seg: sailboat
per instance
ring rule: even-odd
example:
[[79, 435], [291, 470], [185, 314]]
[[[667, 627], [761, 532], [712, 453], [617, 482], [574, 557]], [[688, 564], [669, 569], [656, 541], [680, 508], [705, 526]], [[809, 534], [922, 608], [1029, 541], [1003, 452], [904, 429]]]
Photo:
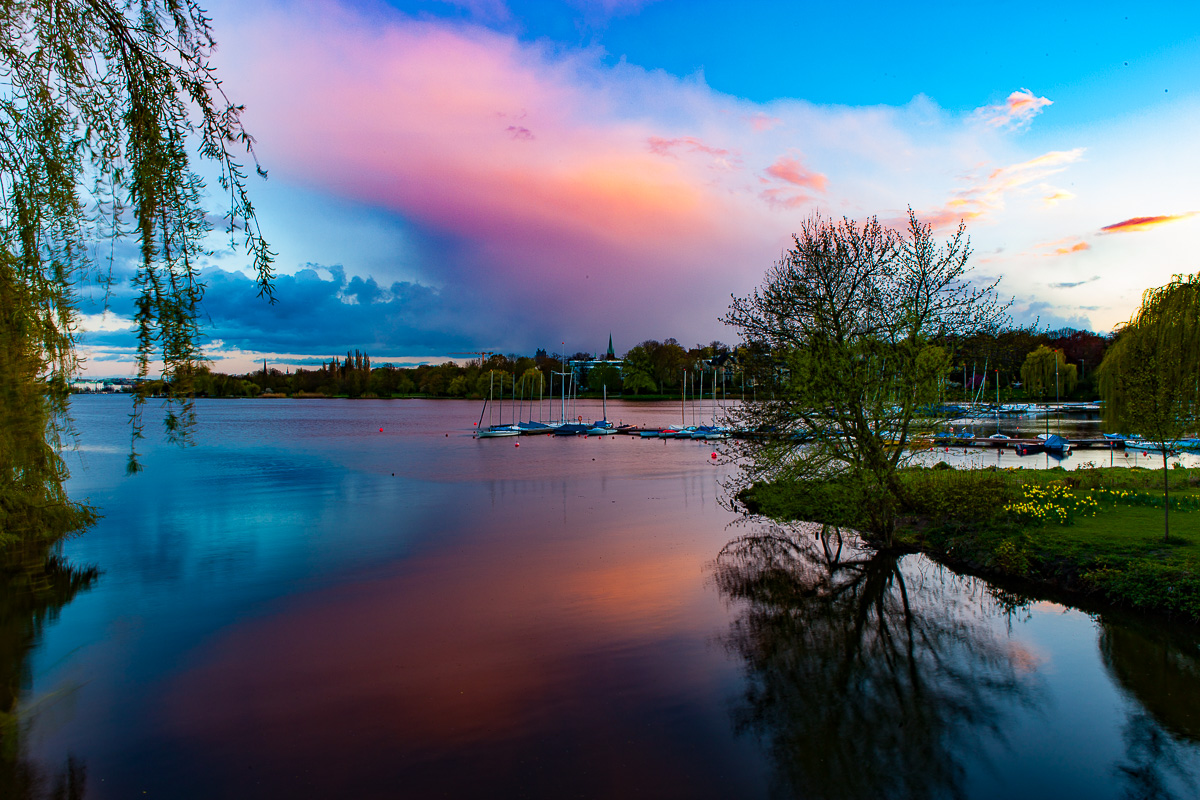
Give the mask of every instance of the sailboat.
[[[520, 431], [516, 427], [500, 425], [490, 426], [485, 430], [482, 426], [483, 414], [492, 400], [494, 389], [494, 371], [489, 371], [489, 397], [481, 411], [480, 419], [476, 426], [475, 438], [496, 438], [520, 435]], [[502, 420], [502, 397], [501, 399], [501, 424]]]
[[601, 435], [611, 435], [617, 432], [611, 422], [607, 420], [607, 388], [605, 384], [603, 388], [603, 419], [594, 423], [587, 431], [587, 436]]

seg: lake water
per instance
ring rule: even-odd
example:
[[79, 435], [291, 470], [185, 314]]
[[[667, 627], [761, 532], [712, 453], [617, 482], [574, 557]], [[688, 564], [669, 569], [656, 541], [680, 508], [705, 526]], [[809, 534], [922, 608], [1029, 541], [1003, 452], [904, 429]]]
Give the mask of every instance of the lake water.
[[[46, 794], [62, 782], [88, 798], [702, 797], [923, 798], [1195, 797], [1200, 791], [1200, 641], [1188, 630], [1011, 595], [912, 555], [897, 559], [821, 544], [813, 529], [743, 521], [721, 503], [722, 466], [709, 442], [541, 437], [473, 440], [478, 403], [451, 401], [201, 401], [194, 448], [165, 446], [150, 418], [142, 474], [125, 478], [128, 398], [96, 396], [73, 400], [79, 451], [70, 455], [72, 496], [89, 498], [106, 516], [63, 550], [72, 565], [96, 565], [101, 575], [68, 598], [24, 617], [9, 609], [0, 633], [10, 681], [20, 687], [18, 753], [0, 759], [12, 787], [39, 775]], [[678, 406], [609, 402], [609, 418], [639, 424], [676, 423]], [[579, 415], [597, 417], [598, 409], [580, 402]]]

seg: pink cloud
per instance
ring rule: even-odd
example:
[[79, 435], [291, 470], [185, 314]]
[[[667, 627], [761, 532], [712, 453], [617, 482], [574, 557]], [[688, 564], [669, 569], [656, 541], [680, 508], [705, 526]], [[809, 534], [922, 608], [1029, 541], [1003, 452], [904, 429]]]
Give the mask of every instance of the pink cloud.
[[[600, 241], [634, 243], [674, 236], [690, 229], [707, 202], [684, 172], [660, 162], [635, 144], [650, 137], [595, 129], [576, 117], [581, 101], [565, 78], [536, 61], [540, 53], [523, 50], [512, 40], [484, 31], [455, 31], [420, 22], [377, 31], [356, 27], [293, 30], [279, 49], [262, 51], [258, 61], [272, 71], [297, 71], [299, 80], [271, 82], [273, 90], [257, 98], [252, 108], [275, 130], [308, 129], [308, 134], [274, 141], [294, 173], [334, 191], [391, 207], [441, 230], [483, 240], [497, 234], [520, 236], [522, 230], [571, 232]], [[697, 151], [717, 152], [693, 140], [681, 140]], [[338, 114], [309, 114], [313, 108], [338, 108]]]
[[1002, 104], [984, 107], [976, 110], [975, 117], [991, 127], [1005, 127], [1020, 129], [1028, 126], [1034, 117], [1040, 114], [1044, 108], [1053, 103], [1048, 98], [1035, 96], [1030, 90], [1023, 88], [1011, 93]]
[[[947, 191], [945, 178], [973, 163], [995, 164], [986, 149], [995, 137], [944, 119], [921, 103], [905, 108], [826, 107], [794, 100], [761, 106], [714, 91], [699, 79], [683, 79], [623, 62], [611, 66], [601, 51], [532, 42], [461, 22], [414, 19], [376, 3], [367, 12], [330, 0], [261, 0], [253, 4], [218, 0], [222, 47], [217, 59], [233, 96], [248, 107], [246, 120], [274, 181], [369, 210], [381, 210], [414, 242], [412, 256], [396, 259], [398, 273], [485, 300], [510, 338], [521, 339], [523, 329], [591, 329], [602, 333], [622, 320], [641, 335], [708, 338], [730, 292], [748, 292], [786, 244], [798, 211], [819, 200], [828, 213], [864, 216]], [[1068, 150], [973, 175], [925, 218], [941, 226], [991, 215], [1014, 191], [1048, 192], [1039, 182], [1080, 157]], [[838, 197], [829, 197], [830, 180], [808, 164], [836, 167]], [[357, 243], [347, 238], [345, 267], [353, 272]], [[757, 165], [754, 175], [740, 169], [743, 158]], [[462, 325], [482, 329], [486, 322], [471, 318]], [[651, 299], [670, 292], [670, 305]]]
[[758, 132], [763, 132], [771, 130], [782, 124], [783, 120], [778, 117], [769, 115], [763, 112], [759, 112], [744, 118], [750, 123], [752, 129]]
[[798, 159], [786, 157], [780, 157], [765, 171], [770, 176], [798, 186], [808, 187], [820, 192], [825, 192], [828, 182], [825, 175], [807, 170]]
[[773, 207], [779, 209], [794, 209], [804, 207], [812, 202], [812, 198], [785, 188], [772, 188], [761, 191], [760, 197]]
[[658, 155], [672, 155], [671, 151], [677, 148], [681, 148], [691, 152], [703, 153], [719, 157], [730, 156], [730, 150], [708, 146], [695, 137], [683, 137], [668, 139], [656, 136], [650, 136], [647, 141], [652, 152]]
[[[245, 44], [226, 40], [222, 54], [240, 77], [237, 94], [248, 105], [248, 123], [260, 141], [260, 154], [273, 177], [393, 212], [438, 240], [454, 243], [431, 259], [427, 280], [487, 294], [495, 304], [570, 310], [572, 326], [611, 327], [613, 313], [647, 318], [630, 300], [630, 288], [651, 292], [685, 285], [678, 306], [661, 314], [662, 335], [686, 335], [699, 308], [706, 330], [723, 310], [723, 294], [704, 291], [705, 276], [717, 277], [729, 262], [770, 264], [787, 232], [747, 237], [747, 232], [767, 230], [771, 217], [754, 201], [755, 194], [723, 181], [737, 172], [736, 151], [700, 136], [665, 133], [650, 120], [622, 118], [610, 88], [591, 81], [599, 54], [587, 50], [568, 54], [485, 30], [398, 17], [389, 25], [331, 5], [311, 4], [311, 12], [269, 14], [270, 3], [241, 12], [253, 18], [237, 25], [236, 31], [272, 31]], [[595, 299], [582, 308], [574, 299], [583, 293]], [[546, 315], [517, 324], [548, 325]], [[672, 333], [672, 314], [679, 316], [678, 333]]]

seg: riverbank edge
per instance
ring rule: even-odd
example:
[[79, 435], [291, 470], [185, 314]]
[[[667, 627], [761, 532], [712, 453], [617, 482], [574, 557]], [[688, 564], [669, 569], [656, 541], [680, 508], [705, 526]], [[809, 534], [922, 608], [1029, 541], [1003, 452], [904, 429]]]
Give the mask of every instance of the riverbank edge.
[[[1042, 525], [1022, 525], [1000, 515], [989, 518], [940, 518], [931, 514], [909, 513], [898, 518], [894, 541], [889, 550], [922, 554], [955, 571], [986, 579], [1018, 592], [1038, 594], [1097, 613], [1118, 609], [1200, 627], [1200, 571], [1192, 564], [1181, 566], [1157, 557], [1132, 555], [1091, 540], [1087, 554], [1075, 554], [1039, 544], [1046, 538], [1035, 535], [1046, 530]], [[759, 484], [737, 496], [748, 511], [782, 522], [799, 521], [795, 515], [781, 514], [769, 503], [756, 503], [753, 490], [766, 485]], [[1022, 471], [1039, 482], [1063, 478], [1062, 469]], [[1123, 508], [1105, 511], [1120, 526]], [[864, 536], [867, 546], [884, 550], [879, 544]]]
[[1003, 584], [1019, 592], [1046, 593], [1053, 599], [1093, 611], [1117, 609], [1200, 626], [1200, 577], [1194, 572], [1148, 559], [1127, 559], [1099, 550], [1088, 558], [1048, 557], [1036, 547], [1024, 547], [1014, 542], [1037, 529], [1021, 529], [1016, 537], [1005, 537], [991, 544], [969, 527], [938, 536], [945, 529], [944, 525], [922, 531], [916, 526], [898, 529], [897, 543], [904, 551], [920, 553], [953, 570]]

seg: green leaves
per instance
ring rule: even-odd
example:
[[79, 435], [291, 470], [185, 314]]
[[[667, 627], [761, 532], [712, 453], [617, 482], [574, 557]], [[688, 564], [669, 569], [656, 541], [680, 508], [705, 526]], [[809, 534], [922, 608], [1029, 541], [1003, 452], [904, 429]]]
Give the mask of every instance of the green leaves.
[[[66, 472], [57, 454], [58, 435], [65, 424], [65, 380], [77, 372], [75, 288], [88, 279], [110, 287], [112, 264], [99, 277], [89, 255], [103, 238], [132, 237], [141, 255], [135, 278], [138, 372], [145, 378], [158, 363], [168, 397], [179, 404], [168, 414], [167, 438], [186, 442], [193, 414], [185, 399], [202, 358], [197, 310], [204, 288], [197, 276], [209, 227], [202, 202], [207, 188], [192, 167], [190, 148], [196, 142], [200, 157], [217, 162], [220, 185], [227, 194], [229, 234], [237, 231], [253, 262], [262, 294], [270, 298], [274, 257], [259, 230], [235, 148], [253, 160], [252, 140], [240, 124], [242, 108], [229, 100], [207, 61], [214, 45], [208, 19], [195, 0], [9, 0], [0, 5], [0, 349], [0, 385], [13, 388], [0, 403], [8, 441], [0, 451], [0, 477], [7, 518], [40, 506], [43, 526], [30, 517], [20, 524], [30, 538], [62, 536], [64, 519], [86, 520], [86, 509], [68, 504], [60, 486]], [[141, 435], [138, 392], [130, 434], [134, 443]], [[130, 469], [137, 469], [136, 451], [131, 448]]]
[[1063, 351], [1051, 349], [1045, 345], [1040, 345], [1027, 355], [1021, 369], [1021, 378], [1027, 392], [1031, 395], [1044, 398], [1053, 396], [1064, 397], [1074, 388], [1077, 382], [1077, 369], [1075, 365], [1067, 363]]
[[734, 299], [724, 320], [771, 356], [756, 361], [770, 364], [778, 392], [732, 410], [732, 422], [739, 427], [776, 433], [744, 444], [740, 481], [842, 479], [854, 482], [858, 506], [871, 531], [887, 541], [906, 493], [895, 472], [910, 456], [905, 444], [917, 433], [930, 434], [936, 421], [918, 411], [937, 402], [950, 366], [950, 355], [932, 342], [942, 337], [994, 330], [1005, 318], [1006, 306], [995, 299], [994, 286], [975, 287], [967, 278], [970, 246], [962, 227], [943, 245], [910, 211], [908, 228], [903, 232], [887, 229], [876, 219], [831, 221], [814, 215], [803, 223], [793, 245], [767, 273], [762, 286], [749, 296]]

